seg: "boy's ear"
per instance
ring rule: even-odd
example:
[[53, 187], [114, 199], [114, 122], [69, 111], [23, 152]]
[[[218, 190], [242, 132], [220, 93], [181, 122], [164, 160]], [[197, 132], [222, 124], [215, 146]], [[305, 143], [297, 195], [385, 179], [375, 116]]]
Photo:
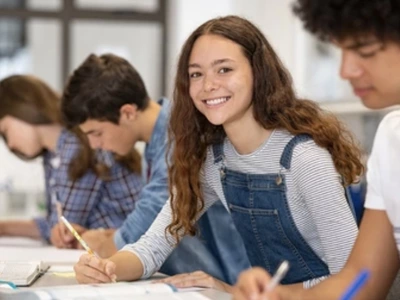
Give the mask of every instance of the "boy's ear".
[[138, 112], [137, 105], [135, 104], [124, 104], [120, 109], [120, 121], [125, 121], [129, 122], [133, 121], [137, 118]]

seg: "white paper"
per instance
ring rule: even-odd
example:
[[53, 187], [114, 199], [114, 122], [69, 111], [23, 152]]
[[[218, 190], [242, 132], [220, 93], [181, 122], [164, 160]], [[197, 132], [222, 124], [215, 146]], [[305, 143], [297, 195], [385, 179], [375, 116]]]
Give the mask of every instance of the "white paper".
[[50, 246], [40, 247], [6, 247], [0, 246], [0, 256], [2, 260], [13, 261], [42, 261], [46, 265], [60, 264], [75, 263], [79, 260], [80, 256], [87, 252], [83, 250], [69, 249], [58, 249], [54, 247]]
[[38, 247], [42, 247], [47, 245], [42, 241], [29, 238], [17, 237], [0, 237], [0, 247], [6, 246], [11, 247], [11, 246], [18, 247], [33, 247], [31, 248]]

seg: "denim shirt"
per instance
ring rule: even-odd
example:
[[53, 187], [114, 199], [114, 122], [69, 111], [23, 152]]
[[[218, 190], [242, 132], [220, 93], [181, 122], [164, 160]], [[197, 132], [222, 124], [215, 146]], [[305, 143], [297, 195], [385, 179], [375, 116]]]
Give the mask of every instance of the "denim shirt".
[[136, 241], [145, 233], [152, 223], [169, 197], [168, 180], [168, 174], [166, 160], [167, 136], [167, 130], [169, 118], [170, 106], [170, 102], [166, 99], [162, 99], [157, 102], [161, 105], [161, 109], [155, 124], [149, 143], [146, 145], [143, 158], [143, 166], [146, 166], [147, 172], [145, 180], [147, 183], [142, 190], [135, 208], [128, 216], [120, 228], [114, 233], [114, 243], [119, 250], [125, 245]]

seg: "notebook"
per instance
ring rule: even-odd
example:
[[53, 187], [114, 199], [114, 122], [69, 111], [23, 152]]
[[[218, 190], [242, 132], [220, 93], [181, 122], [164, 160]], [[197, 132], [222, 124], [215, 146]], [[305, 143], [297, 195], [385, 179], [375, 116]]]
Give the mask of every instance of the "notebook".
[[0, 281], [10, 282], [17, 286], [28, 286], [32, 284], [45, 270], [42, 269], [42, 263], [39, 261], [24, 262], [10, 261], [0, 261]]
[[5, 300], [14, 300], [18, 299], [31, 300], [43, 300], [47, 299], [60, 300], [111, 300], [153, 300], [157, 299], [170, 300], [185, 300], [189, 299], [198, 300], [207, 300], [208, 298], [196, 292], [179, 292], [176, 288], [171, 285], [162, 283], [144, 284], [138, 284], [126, 282], [119, 282], [121, 283], [105, 284], [79, 285], [73, 285], [50, 287], [34, 288], [19, 290], [0, 291], [0, 299]]

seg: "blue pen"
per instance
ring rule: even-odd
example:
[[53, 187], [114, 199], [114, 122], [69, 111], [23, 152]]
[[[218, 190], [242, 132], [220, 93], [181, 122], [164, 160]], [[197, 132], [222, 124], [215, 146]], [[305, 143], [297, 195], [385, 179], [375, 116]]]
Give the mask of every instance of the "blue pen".
[[340, 298], [340, 300], [351, 300], [365, 284], [369, 278], [370, 276], [370, 271], [368, 270], [362, 270], [357, 276]]

